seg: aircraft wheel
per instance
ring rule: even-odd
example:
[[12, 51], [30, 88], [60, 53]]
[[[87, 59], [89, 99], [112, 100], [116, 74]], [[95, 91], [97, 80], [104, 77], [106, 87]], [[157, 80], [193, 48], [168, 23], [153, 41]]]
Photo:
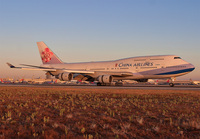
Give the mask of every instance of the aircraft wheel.
[[102, 85], [99, 81], [97, 84], [97, 86], [101, 86]]
[[174, 84], [172, 83], [169, 84], [170, 87], [174, 87]]
[[115, 86], [123, 86], [123, 82], [117, 82], [116, 81]]

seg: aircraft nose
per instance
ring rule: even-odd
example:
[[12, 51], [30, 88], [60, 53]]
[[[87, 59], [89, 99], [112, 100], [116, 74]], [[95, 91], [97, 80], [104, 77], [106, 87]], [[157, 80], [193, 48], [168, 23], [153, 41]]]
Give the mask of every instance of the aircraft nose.
[[192, 71], [196, 68], [195, 67], [193, 64], [190, 64], [190, 69], [191, 67]]

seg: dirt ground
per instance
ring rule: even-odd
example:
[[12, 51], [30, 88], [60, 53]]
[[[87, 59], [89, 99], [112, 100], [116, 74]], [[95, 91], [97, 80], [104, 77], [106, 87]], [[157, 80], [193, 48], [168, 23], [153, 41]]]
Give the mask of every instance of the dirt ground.
[[167, 90], [146, 90], [124, 89], [86, 89], [64, 88], [45, 88], [23, 87], [0, 87], [0, 138], [86, 138], [90, 139], [97, 138], [198, 138], [200, 135], [200, 91], [189, 91]]

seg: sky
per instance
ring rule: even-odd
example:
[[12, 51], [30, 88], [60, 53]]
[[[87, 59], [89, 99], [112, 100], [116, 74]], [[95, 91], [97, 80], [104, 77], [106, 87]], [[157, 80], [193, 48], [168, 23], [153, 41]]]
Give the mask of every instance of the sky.
[[120, 59], [129, 57], [155, 55], [177, 55], [194, 65], [197, 68], [192, 72], [179, 78], [180, 79], [186, 79], [200, 80], [200, 54], [200, 1], [198, 0], [58, 0], [19, 0], [15, 1], [11, 0], [0, 0], [0, 78], [32, 78], [45, 77], [43, 71], [26, 71], [11, 69], [5, 63], [9, 62], [17, 66], [23, 64], [42, 65], [36, 42], [43, 41], [65, 62], [75, 62], [102, 61]]

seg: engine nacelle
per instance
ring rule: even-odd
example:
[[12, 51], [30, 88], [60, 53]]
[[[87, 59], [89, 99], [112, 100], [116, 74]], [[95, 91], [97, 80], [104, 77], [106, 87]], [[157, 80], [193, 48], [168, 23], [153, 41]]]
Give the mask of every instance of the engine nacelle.
[[73, 77], [73, 74], [72, 73], [64, 72], [62, 73], [60, 73], [57, 78], [62, 81], [71, 81]]
[[101, 83], [107, 84], [112, 82], [113, 81], [113, 77], [110, 75], [101, 75], [96, 79]]

